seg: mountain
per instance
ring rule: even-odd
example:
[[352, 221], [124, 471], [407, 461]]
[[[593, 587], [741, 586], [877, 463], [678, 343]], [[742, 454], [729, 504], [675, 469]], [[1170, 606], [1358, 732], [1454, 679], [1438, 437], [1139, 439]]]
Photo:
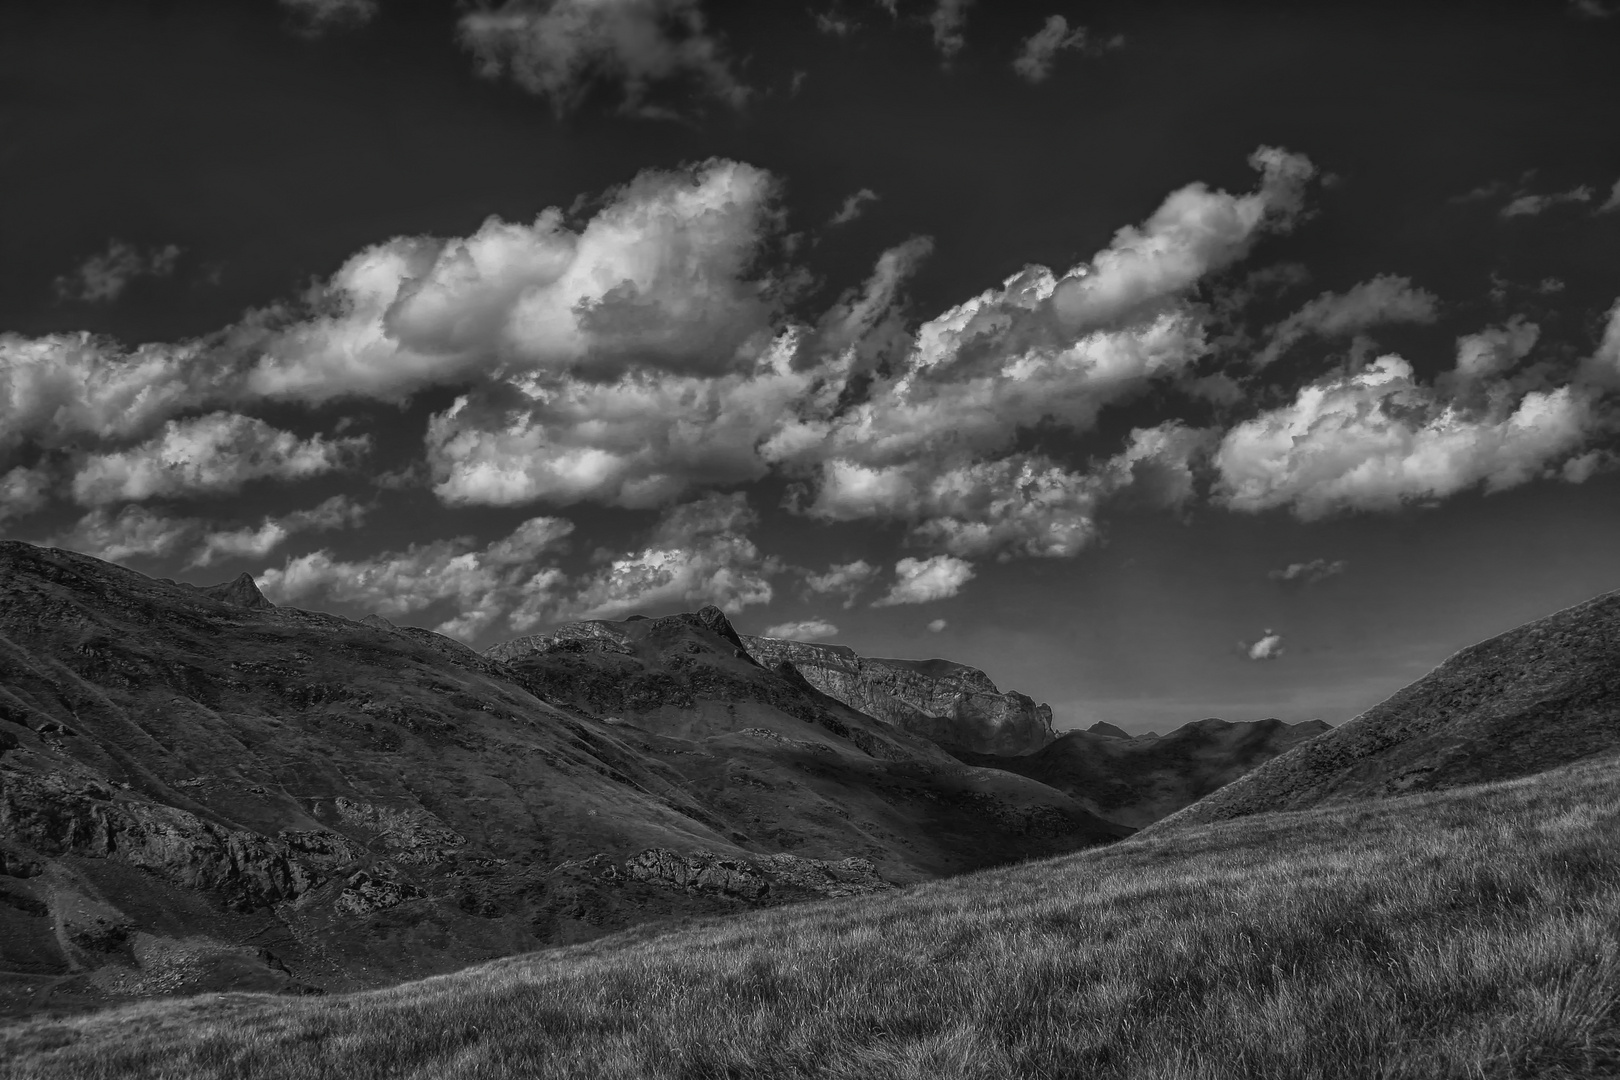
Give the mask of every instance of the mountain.
[[1460, 651], [1425, 676], [1359, 716], [1273, 760], [1159, 824], [1157, 829], [1222, 820], [1261, 812], [1298, 809], [1526, 776], [1620, 748], [1620, 592], [1612, 592], [1530, 623]]
[[1081, 848], [1126, 834], [1058, 792], [1026, 777], [963, 765], [926, 740], [830, 700], [789, 669], [758, 665], [718, 610], [612, 624], [575, 641], [505, 648], [495, 660], [429, 631], [270, 605], [246, 576], [212, 589], [161, 581], [71, 552], [0, 542], [0, 1010], [59, 1008], [149, 994], [234, 989], [294, 992], [374, 986], [653, 921], [725, 913], [807, 898], [882, 890], [982, 866]]
[[977, 765], [1019, 773], [1067, 793], [1088, 810], [1106, 820], [1135, 829], [1142, 828], [1206, 796], [1299, 743], [1332, 729], [1319, 719], [1290, 725], [1276, 719], [1236, 723], [1213, 718], [1187, 724], [1164, 736], [1132, 738], [1113, 726], [1100, 723], [1087, 730], [1069, 731], [1039, 751], [1018, 757], [961, 754], [962, 759]]
[[951, 750], [1003, 755], [1030, 754], [1054, 740], [1051, 708], [1017, 692], [1001, 692], [983, 671], [943, 659], [911, 660], [861, 657], [848, 647], [749, 636], [741, 642], [750, 653], [769, 666], [788, 660], [818, 690], [852, 707]]

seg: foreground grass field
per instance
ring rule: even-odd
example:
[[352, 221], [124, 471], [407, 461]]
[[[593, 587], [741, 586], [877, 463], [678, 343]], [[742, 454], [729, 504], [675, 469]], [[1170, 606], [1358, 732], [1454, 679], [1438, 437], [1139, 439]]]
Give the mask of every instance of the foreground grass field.
[[894, 895], [787, 908], [657, 935], [627, 936], [517, 958], [383, 991], [317, 1000], [232, 995], [153, 1003], [65, 1021], [38, 1020], [0, 1030], [0, 1076], [24, 1078], [455, 1078], [1112, 1077], [1148, 1080], [1620, 1076], [1620, 762], [1610, 759], [1511, 782], [1342, 809], [1244, 819], [917, 887]]

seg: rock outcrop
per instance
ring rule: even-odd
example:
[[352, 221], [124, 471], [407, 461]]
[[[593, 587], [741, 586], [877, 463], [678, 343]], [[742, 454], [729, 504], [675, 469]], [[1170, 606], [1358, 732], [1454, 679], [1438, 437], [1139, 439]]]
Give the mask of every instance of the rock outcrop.
[[741, 645], [762, 664], [770, 668], [786, 660], [815, 688], [857, 710], [924, 737], [949, 750], [1001, 755], [1021, 755], [1036, 752], [1056, 739], [1050, 707], [1015, 691], [1002, 692], [983, 671], [946, 660], [907, 660], [862, 657], [847, 647], [761, 637], [744, 637]]

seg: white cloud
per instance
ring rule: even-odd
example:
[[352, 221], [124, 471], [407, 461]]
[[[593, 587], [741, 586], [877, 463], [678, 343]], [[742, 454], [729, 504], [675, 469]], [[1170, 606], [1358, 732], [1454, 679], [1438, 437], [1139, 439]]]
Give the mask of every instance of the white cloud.
[[322, 313], [256, 343], [261, 357], [249, 377], [249, 390], [258, 395], [316, 402], [354, 394], [395, 401], [426, 385], [541, 371], [603, 380], [633, 367], [710, 375], [750, 368], [771, 341], [782, 282], [758, 270], [762, 243], [778, 229], [774, 181], [765, 171], [733, 162], [715, 160], [673, 172], [649, 170], [605, 196], [605, 204], [578, 232], [566, 226], [562, 210], [548, 208], [530, 226], [489, 218], [474, 235], [460, 239], [398, 238], [362, 251], [346, 263], [316, 297]]
[[1255, 661], [1276, 660], [1284, 654], [1283, 637], [1269, 628], [1262, 632], [1262, 636], [1251, 643], [1244, 643], [1244, 648], [1248, 659]]
[[666, 511], [641, 550], [620, 556], [582, 581], [564, 605], [567, 617], [581, 619], [614, 618], [639, 611], [675, 605], [689, 607], [713, 604], [732, 614], [750, 605], [769, 603], [774, 595], [769, 579], [781, 568], [774, 559], [766, 559], [745, 532], [758, 521], [742, 492], [729, 495], [711, 494]]
[[384, 553], [362, 560], [340, 560], [324, 549], [288, 560], [283, 567], [264, 570], [257, 578], [261, 591], [280, 604], [318, 599], [370, 609], [390, 618], [402, 616], [441, 604], [451, 604], [457, 613], [437, 625], [438, 631], [471, 640], [504, 616], [520, 632], [529, 629], [553, 607], [566, 579], [562, 572], [546, 563], [574, 529], [570, 522], [550, 516], [528, 519], [507, 537], [479, 548], [468, 537], [409, 545], [404, 551]]
[[1581, 381], [1610, 389], [1620, 387], [1620, 299], [1617, 299], [1607, 313], [1604, 329], [1600, 342], [1593, 355], [1582, 362], [1578, 376]]
[[1059, 52], [1073, 50], [1092, 56], [1100, 55], [1107, 50], [1122, 48], [1124, 44], [1124, 36], [1116, 35], [1102, 42], [1095, 41], [1084, 26], [1076, 26], [1071, 30], [1065, 17], [1061, 15], [1051, 15], [1042, 28], [1023, 41], [1020, 54], [1011, 65], [1019, 75], [1031, 83], [1040, 83], [1050, 76]]
[[947, 620], [941, 618], [937, 618], [927, 623], [927, 628], [930, 632], [937, 633], [944, 631], [948, 626]]
[[1378, 325], [1392, 323], [1432, 323], [1437, 316], [1437, 298], [1430, 292], [1413, 286], [1409, 278], [1393, 275], [1378, 275], [1341, 293], [1325, 292], [1268, 330], [1270, 340], [1266, 348], [1254, 361], [1260, 365], [1269, 364], [1294, 344], [1308, 336], [1341, 337], [1360, 333]]
[[872, 607], [878, 607], [931, 602], [955, 596], [965, 584], [976, 575], [971, 563], [949, 555], [938, 555], [927, 559], [901, 558], [895, 566], [896, 580], [886, 595], [873, 603]]
[[929, 18], [935, 46], [947, 60], [956, 55], [965, 45], [963, 30], [966, 22], [968, 8], [972, 6], [974, 0], [936, 0], [934, 9]]
[[236, 558], [262, 559], [296, 533], [309, 530], [325, 531], [356, 526], [362, 522], [367, 510], [341, 494], [329, 498], [311, 509], [296, 511], [278, 518], [267, 517], [256, 527], [209, 531], [188, 561], [188, 566], [208, 566], [222, 560]]
[[1505, 490], [1548, 472], [1585, 442], [1594, 419], [1591, 396], [1576, 387], [1529, 391], [1515, 402], [1504, 390], [1476, 409], [1458, 405], [1414, 382], [1411, 366], [1398, 356], [1383, 356], [1355, 374], [1329, 377], [1301, 389], [1292, 403], [1266, 412], [1229, 430], [1214, 458], [1220, 474], [1215, 499], [1231, 509], [1253, 512], [1284, 506], [1306, 521], [1349, 510], [1391, 510], [1406, 503], [1439, 499], [1482, 484], [1487, 491]]
[[807, 574], [805, 584], [809, 592], [820, 595], [831, 594], [840, 594], [845, 597], [844, 608], [852, 607], [856, 596], [877, 577], [879, 569], [864, 560], [856, 560], [849, 563], [832, 565], [823, 574]]
[[1539, 337], [1539, 326], [1515, 315], [1505, 325], [1490, 328], [1458, 338], [1455, 369], [1450, 381], [1455, 384], [1475, 383], [1502, 375], [1531, 352]]
[[837, 636], [839, 632], [838, 626], [820, 618], [803, 621], [782, 623], [767, 628], [764, 632], [765, 637], [807, 642], [829, 639]]
[[114, 238], [105, 252], [90, 257], [70, 274], [56, 278], [55, 287], [59, 297], [90, 302], [109, 302], [117, 299], [134, 279], [144, 277], [167, 277], [173, 273], [181, 249], [174, 245], [151, 248], [144, 253], [133, 246]]
[[1565, 192], [1543, 194], [1521, 193], [1505, 205], [1500, 211], [1500, 215], [1505, 218], [1538, 215], [1558, 205], [1574, 203], [1589, 203], [1595, 194], [1588, 185], [1581, 185]]
[[310, 37], [317, 37], [330, 32], [362, 26], [374, 19], [379, 9], [378, 0], [280, 0], [281, 5], [295, 17], [299, 32]]
[[304, 440], [259, 420], [238, 414], [219, 412], [188, 420], [167, 422], [161, 434], [130, 449], [84, 457], [71, 484], [75, 500], [87, 506], [160, 497], [235, 492], [249, 481], [263, 479], [292, 480], [320, 475], [349, 465], [370, 445], [367, 438], [328, 439], [319, 435]]
[[12, 519], [25, 517], [43, 508], [46, 503], [51, 480], [49, 470], [39, 467], [30, 468], [18, 466], [0, 475], [0, 526]]
[[461, 16], [459, 27], [461, 41], [475, 56], [480, 74], [493, 79], [507, 75], [526, 90], [549, 99], [558, 116], [577, 110], [592, 87], [609, 83], [622, 94], [621, 112], [643, 116], [670, 117], [675, 111], [653, 102], [654, 87], [672, 83], [677, 93], [690, 92], [740, 108], [750, 93], [733, 73], [723, 46], [709, 31], [698, 0], [509, 0]]
[[1282, 569], [1269, 571], [1268, 576], [1271, 580], [1287, 583], [1313, 584], [1344, 573], [1348, 568], [1348, 562], [1344, 560], [1328, 560], [1321, 557], [1305, 562], [1294, 562]]
[[1607, 198], [1597, 209], [1597, 213], [1606, 213], [1620, 210], [1620, 180], [1616, 180]]
[[168, 517], [138, 505], [126, 507], [115, 516], [105, 509], [96, 509], [85, 515], [68, 531], [52, 538], [51, 544], [112, 562], [122, 562], [133, 557], [163, 557], [173, 554], [196, 537], [202, 526], [196, 519]]
[[839, 226], [850, 223], [862, 215], [867, 204], [878, 200], [879, 196], [869, 188], [862, 188], [846, 198], [840, 208], [828, 221], [829, 226]]

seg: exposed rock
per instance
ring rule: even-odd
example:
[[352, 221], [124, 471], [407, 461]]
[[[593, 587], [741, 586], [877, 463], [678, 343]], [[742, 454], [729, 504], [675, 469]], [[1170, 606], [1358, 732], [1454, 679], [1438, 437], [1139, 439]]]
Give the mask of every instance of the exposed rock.
[[374, 832], [396, 860], [403, 863], [425, 864], [441, 861], [468, 844], [466, 838], [447, 826], [433, 814], [418, 807], [387, 807], [339, 796], [334, 799], [334, 808], [340, 820], [346, 824]]
[[724, 858], [708, 851], [695, 852], [685, 857], [669, 850], [655, 848], [644, 850], [625, 861], [623, 873], [631, 880], [698, 889], [751, 899], [762, 897], [769, 891], [769, 881], [759, 870], [748, 862], [738, 859]]
[[483, 655], [492, 660], [507, 662], [532, 653], [543, 653], [557, 649], [599, 651], [628, 655], [633, 652], [626, 637], [613, 622], [601, 621], [588, 621], [567, 624], [548, 634], [531, 635], [500, 643], [485, 650]]
[[944, 660], [905, 660], [862, 657], [847, 647], [759, 637], [743, 638], [743, 646], [767, 669], [789, 661], [803, 679], [820, 691], [860, 711], [927, 738], [948, 749], [1002, 755], [1019, 755], [1035, 752], [1055, 740], [1051, 708], [1015, 691], [1001, 692], [983, 671]]
[[250, 573], [243, 572], [234, 581], [200, 589], [204, 594], [228, 604], [252, 610], [262, 610], [271, 609], [275, 606], [263, 596]]
[[344, 887], [334, 905], [339, 913], [357, 917], [394, 907], [408, 900], [417, 899], [425, 895], [421, 889], [412, 883], [362, 870], [355, 873], [346, 879]]
[[894, 885], [881, 877], [870, 860], [854, 857], [833, 861], [806, 858], [786, 853], [760, 855], [755, 861], [777, 884], [795, 886], [833, 897], [867, 894], [895, 889]]

